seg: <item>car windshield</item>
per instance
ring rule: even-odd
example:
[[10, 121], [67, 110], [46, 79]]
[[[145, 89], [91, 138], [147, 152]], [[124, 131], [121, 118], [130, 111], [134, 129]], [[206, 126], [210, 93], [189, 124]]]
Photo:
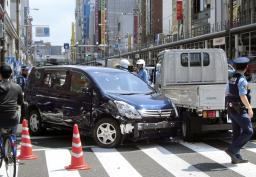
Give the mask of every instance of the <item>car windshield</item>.
[[139, 78], [136, 76], [127, 72], [106, 72], [102, 71], [100, 72], [95, 72], [91, 73], [92, 76], [100, 87], [101, 89], [107, 93], [130, 94], [150, 94], [154, 92], [155, 92], [152, 88]]

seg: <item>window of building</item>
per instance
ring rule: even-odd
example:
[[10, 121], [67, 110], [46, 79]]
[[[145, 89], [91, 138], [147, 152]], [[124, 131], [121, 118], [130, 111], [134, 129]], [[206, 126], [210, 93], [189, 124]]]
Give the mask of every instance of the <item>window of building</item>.
[[77, 72], [72, 72], [71, 79], [71, 84], [70, 91], [74, 93], [82, 93], [83, 89], [88, 88], [89, 86], [89, 81], [85, 75], [81, 73]]

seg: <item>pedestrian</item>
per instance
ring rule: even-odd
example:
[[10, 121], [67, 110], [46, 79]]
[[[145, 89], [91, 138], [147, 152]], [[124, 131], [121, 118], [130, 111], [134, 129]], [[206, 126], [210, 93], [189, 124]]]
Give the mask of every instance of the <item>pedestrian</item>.
[[0, 66], [0, 128], [8, 128], [12, 129], [13, 133], [16, 133], [17, 129], [17, 126], [19, 122], [19, 118], [17, 110], [18, 109], [18, 105], [22, 105], [23, 103], [23, 99], [22, 88], [17, 84], [12, 81], [11, 80], [12, 70], [10, 66], [6, 64], [4, 64]]
[[139, 59], [136, 63], [138, 70], [138, 74], [137, 72], [138, 77], [142, 79], [142, 80], [148, 84], [149, 84], [149, 77], [148, 73], [145, 68], [145, 61], [143, 59]]
[[249, 58], [245, 57], [240, 57], [233, 60], [235, 68], [235, 72], [229, 80], [226, 90], [226, 100], [228, 115], [232, 122], [232, 134], [233, 132], [232, 142], [225, 151], [231, 158], [231, 162], [235, 164], [240, 163], [245, 163], [249, 161], [241, 157], [240, 149], [249, 141], [253, 134], [253, 128], [251, 120], [253, 116], [253, 112], [252, 108], [250, 104], [250, 97], [248, 89], [248, 83], [244, 75], [248, 67]]
[[121, 59], [120, 62], [119, 67], [120, 65], [119, 69], [127, 71], [129, 71], [130, 62], [126, 59]]
[[21, 72], [19, 76], [18, 76], [16, 80], [17, 84], [19, 84], [21, 87], [24, 92], [24, 90], [26, 85], [28, 74], [28, 72], [29, 68], [25, 65], [24, 64], [21, 68]]

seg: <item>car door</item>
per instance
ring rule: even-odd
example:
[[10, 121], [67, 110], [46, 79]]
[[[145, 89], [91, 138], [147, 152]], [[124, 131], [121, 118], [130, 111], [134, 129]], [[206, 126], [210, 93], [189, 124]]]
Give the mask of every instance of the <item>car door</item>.
[[69, 89], [66, 93], [66, 95], [67, 101], [66, 101], [64, 106], [63, 107], [63, 118], [65, 123], [70, 126], [73, 126], [74, 123], [77, 123], [80, 127], [84, 128], [89, 126], [91, 117], [92, 104], [92, 98], [89, 93], [85, 93], [86, 90], [89, 91], [91, 87], [91, 82], [86, 75], [86, 74], [81, 71], [76, 70], [72, 70], [71, 72], [70, 70], [70, 84]]
[[53, 123], [62, 124], [63, 120], [63, 114], [62, 109], [64, 101], [65, 103], [65, 99], [61, 96], [65, 93], [65, 88], [67, 88], [67, 71], [64, 69], [49, 69], [44, 71], [42, 87], [40, 89], [41, 91], [39, 96], [38, 94], [39, 100], [40, 100], [39, 105], [42, 111], [42, 115], [46, 121]]

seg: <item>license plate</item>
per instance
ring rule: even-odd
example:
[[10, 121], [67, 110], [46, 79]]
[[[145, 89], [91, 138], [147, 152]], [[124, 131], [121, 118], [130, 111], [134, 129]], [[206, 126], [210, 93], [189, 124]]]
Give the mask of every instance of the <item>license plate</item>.
[[231, 119], [229, 118], [228, 113], [226, 117], [227, 117], [227, 123], [231, 123]]

